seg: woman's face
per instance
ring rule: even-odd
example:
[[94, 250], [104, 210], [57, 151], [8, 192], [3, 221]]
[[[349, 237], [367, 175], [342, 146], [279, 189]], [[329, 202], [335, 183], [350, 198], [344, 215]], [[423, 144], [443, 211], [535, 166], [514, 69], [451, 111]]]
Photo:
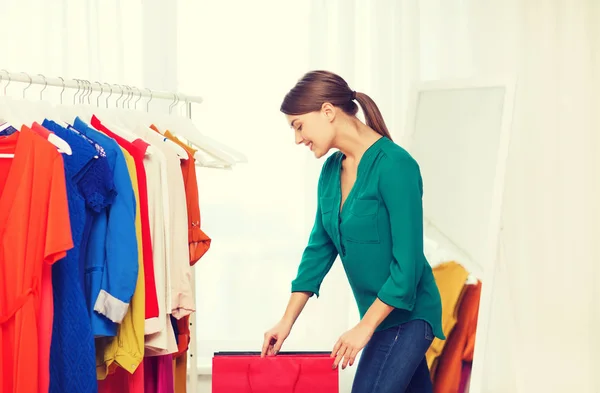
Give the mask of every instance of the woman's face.
[[300, 145], [304, 145], [312, 151], [316, 158], [324, 157], [333, 146], [333, 142], [335, 135], [335, 130], [327, 113], [322, 110], [300, 115], [285, 115], [288, 123], [294, 131], [296, 144]]

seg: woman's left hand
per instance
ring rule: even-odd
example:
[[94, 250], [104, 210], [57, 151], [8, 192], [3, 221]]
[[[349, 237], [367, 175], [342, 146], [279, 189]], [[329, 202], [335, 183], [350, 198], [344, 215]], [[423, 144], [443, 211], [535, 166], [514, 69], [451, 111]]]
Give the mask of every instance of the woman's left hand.
[[332, 368], [336, 369], [343, 360], [342, 369], [345, 369], [348, 365], [352, 366], [358, 353], [364, 348], [372, 336], [374, 332], [372, 328], [363, 323], [360, 323], [353, 328], [342, 335], [335, 345], [331, 354], [331, 358], [336, 357]]

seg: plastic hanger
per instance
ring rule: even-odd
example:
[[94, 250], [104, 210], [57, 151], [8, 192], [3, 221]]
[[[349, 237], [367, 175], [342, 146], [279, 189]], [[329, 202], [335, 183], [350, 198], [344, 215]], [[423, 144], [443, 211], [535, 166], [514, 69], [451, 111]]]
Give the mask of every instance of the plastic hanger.
[[43, 99], [43, 93], [47, 87], [46, 77], [41, 74], [37, 74], [42, 77], [44, 81], [44, 87], [40, 90], [39, 95], [39, 101], [34, 102], [36, 114], [34, 122], [35, 121], [41, 124], [43, 120], [49, 118], [53, 118], [57, 116], [55, 108], [50, 102]]
[[[4, 70], [7, 74], [9, 82], [4, 88], [5, 97], [3, 97], [5, 101], [7, 113], [10, 117], [16, 112], [16, 119], [8, 123], [17, 124], [24, 124], [28, 125], [35, 122], [35, 120], [31, 122], [28, 121], [31, 116], [41, 114], [40, 110], [41, 106], [38, 107], [38, 111], [35, 110], [36, 106], [34, 102], [29, 101], [25, 101], [26, 91], [32, 84], [32, 79], [25, 73], [29, 78], [30, 82], [24, 89], [22, 93], [23, 99], [22, 101], [12, 100], [6, 95], [6, 88], [10, 82], [10, 74], [5, 70]], [[61, 138], [54, 134], [46, 130], [46, 132], [39, 132], [40, 130], [35, 131], [55, 146], [59, 152], [64, 153], [68, 155], [72, 155], [72, 150], [69, 144]], [[42, 98], [43, 89], [39, 97]], [[14, 128], [18, 131], [20, 131], [18, 127]]]
[[90, 97], [93, 91], [91, 82], [87, 80], [80, 80], [83, 88], [83, 92], [79, 98], [79, 104], [74, 106], [74, 111], [77, 116], [81, 118], [91, 118], [94, 112], [93, 109], [94, 109], [90, 102]]
[[[10, 128], [14, 128], [13, 129], [15, 128], [11, 126], [10, 123], [6, 122], [4, 119], [0, 118], [0, 132], [2, 132]], [[0, 158], [13, 158], [14, 156], [14, 154], [10, 153], [0, 153]]]
[[[175, 134], [179, 135], [192, 144], [199, 150], [201, 150], [216, 159], [215, 161], [221, 164], [217, 166], [210, 165], [213, 167], [230, 167], [237, 163], [247, 163], [247, 158], [242, 154], [226, 146], [215, 141], [201, 133], [192, 121], [186, 117], [172, 115], [172, 109], [179, 102], [179, 98], [175, 95], [176, 100], [169, 108], [169, 115], [157, 115], [153, 123], [162, 129], [168, 129]], [[196, 159], [201, 159], [200, 155]]]
[[[109, 98], [114, 94], [113, 87], [109, 83], [105, 83], [95, 82], [101, 86], [101, 93], [96, 99], [96, 107], [84, 116], [79, 117], [91, 126], [91, 122], [92, 114], [94, 114], [100, 119], [107, 121], [114, 121], [114, 110], [109, 108]], [[105, 99], [105, 105], [103, 108], [100, 104], [100, 97], [104, 94], [104, 90], [102, 87], [105, 85], [109, 88], [109, 93]]]
[[34, 132], [46, 139], [55, 146], [57, 147], [59, 152], [64, 153], [68, 155], [72, 155], [72, 150], [69, 144], [61, 138], [55, 134], [51, 132], [36, 122], [34, 122], [31, 128]]
[[60, 99], [61, 104], [56, 106], [57, 116], [56, 120], [60, 120], [61, 123], [72, 124], [74, 120], [77, 116], [76, 107], [75, 107], [79, 93], [82, 92], [81, 87], [81, 82], [79, 79], [75, 79], [77, 82], [78, 87], [76, 91], [73, 96], [73, 101], [72, 105], [67, 105], [63, 104], [62, 95], [61, 91], [61, 101]]
[[173, 109], [179, 102], [179, 97], [175, 95], [176, 101], [170, 105], [169, 110], [170, 117], [166, 120], [173, 123], [172, 129], [190, 142], [198, 147], [199, 149], [224, 162], [224, 166], [231, 166], [237, 163], [246, 163], [247, 159], [244, 155], [222, 144], [216, 143], [216, 141], [202, 134], [195, 125], [189, 118], [175, 115], [171, 115]]
[[[6, 69], [1, 70], [6, 73], [6, 77], [8, 80], [7, 84], [4, 87], [4, 95], [1, 100], [2, 102], [1, 104], [3, 113], [2, 114], [7, 122], [13, 125], [16, 125], [15, 129], [19, 130], [20, 126], [28, 123], [23, 117], [23, 111], [22, 105], [14, 100], [7, 95], [6, 89], [10, 85], [11, 81], [10, 74]], [[25, 97], [25, 92], [29, 86], [29, 84], [23, 91], [23, 97]]]
[[[156, 132], [150, 129], [148, 125], [151, 123], [148, 113], [137, 110], [137, 104], [141, 99], [141, 91], [138, 98], [133, 105], [133, 109], [130, 109], [130, 103], [134, 95], [133, 89], [128, 86], [126, 86], [129, 90], [131, 94], [123, 104], [123, 109], [119, 113], [119, 119], [126, 127], [142, 137], [145, 132]], [[181, 160], [186, 160], [189, 158], [186, 150], [175, 142], [165, 137], [162, 141], [167, 144], [169, 148], [176, 152], [178, 156]]]
[[[185, 159], [185, 160], [189, 159], [189, 157], [187, 151], [181, 146], [175, 142], [170, 139], [163, 137], [163, 141], [167, 144], [168, 144], [171, 149], [175, 151], [180, 159]], [[144, 130], [149, 130], [149, 132], [157, 132], [149, 128], [147, 124], [142, 125], [142, 126]], [[164, 131], [163, 131], [159, 129], [158, 134], [163, 135], [164, 135]]]
[[[123, 103], [123, 108], [119, 113], [119, 120], [135, 133], [143, 137], [143, 134], [147, 132], [155, 132], [149, 128], [146, 113], [137, 110], [137, 104], [141, 98], [141, 91], [138, 99], [134, 103], [133, 109], [130, 109], [130, 103], [133, 97], [134, 97], [133, 88], [125, 86], [128, 90], [128, 98]], [[187, 160], [188, 156], [187, 151], [177, 144], [165, 137], [162, 141], [167, 144], [169, 148], [176, 152], [180, 159]]]
[[[131, 99], [129, 92], [126, 99], [121, 102], [122, 108], [117, 110], [103, 111], [103, 113], [96, 116], [100, 120], [103, 125], [115, 133], [127, 140], [131, 142], [135, 141], [137, 139], [144, 139], [132, 131], [132, 128], [128, 127], [122, 120], [121, 114], [124, 110], [126, 103]], [[122, 94], [117, 100], [115, 105], [118, 109], [119, 101], [123, 95], [124, 90], [121, 88]]]
[[105, 120], [109, 122], [114, 126], [121, 128], [128, 128], [126, 124], [122, 120], [122, 112], [125, 107], [125, 103], [129, 98], [129, 90], [126, 99], [125, 97], [121, 103], [121, 108], [119, 108], [119, 101], [123, 98], [125, 91], [125, 86], [115, 84], [120, 90], [121, 94], [120, 95], [115, 102], [115, 109], [107, 107], [103, 114]]

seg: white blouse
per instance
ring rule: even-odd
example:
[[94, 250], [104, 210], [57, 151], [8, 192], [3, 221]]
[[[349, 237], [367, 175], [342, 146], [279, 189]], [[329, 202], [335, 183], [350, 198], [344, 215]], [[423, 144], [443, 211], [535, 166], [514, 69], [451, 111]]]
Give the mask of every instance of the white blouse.
[[[156, 236], [164, 240], [164, 268], [157, 270], [157, 263], [155, 259], [155, 277], [157, 288], [159, 284], [159, 275], [164, 274], [160, 282], [165, 284], [165, 295], [159, 297], [159, 303], [163, 304], [167, 312], [159, 311], [166, 318], [160, 320], [161, 331], [146, 337], [146, 346], [148, 354], [165, 354], [177, 352], [177, 346], [172, 325], [168, 314], [172, 314], [175, 318], [179, 319], [193, 312], [195, 307], [192, 292], [191, 268], [189, 262], [187, 207], [183, 177], [180, 161], [177, 151], [169, 145], [172, 141], [168, 140], [150, 128], [140, 127], [134, 131], [154, 149], [148, 159], [155, 157], [160, 166], [161, 176], [154, 176], [148, 175], [148, 193], [155, 196], [161, 194], [162, 206], [158, 203], [153, 206], [154, 212], [150, 219], [152, 228], [154, 219], [156, 219], [154, 226], [158, 226]], [[163, 226], [159, 224], [160, 218], [155, 218], [162, 211]], [[160, 228], [164, 228], [164, 233], [160, 232]], [[153, 249], [155, 244], [153, 240]]]

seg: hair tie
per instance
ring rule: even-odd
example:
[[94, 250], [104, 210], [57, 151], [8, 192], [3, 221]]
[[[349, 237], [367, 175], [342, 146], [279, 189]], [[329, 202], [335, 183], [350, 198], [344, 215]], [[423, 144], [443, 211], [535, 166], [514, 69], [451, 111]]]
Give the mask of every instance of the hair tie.
[[356, 98], [356, 91], [352, 91], [351, 100], [355, 100]]

